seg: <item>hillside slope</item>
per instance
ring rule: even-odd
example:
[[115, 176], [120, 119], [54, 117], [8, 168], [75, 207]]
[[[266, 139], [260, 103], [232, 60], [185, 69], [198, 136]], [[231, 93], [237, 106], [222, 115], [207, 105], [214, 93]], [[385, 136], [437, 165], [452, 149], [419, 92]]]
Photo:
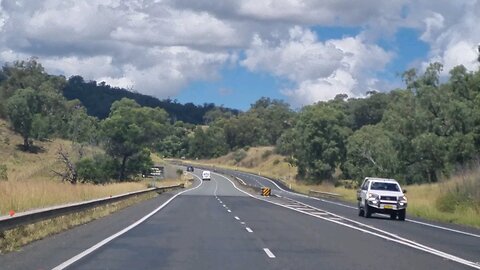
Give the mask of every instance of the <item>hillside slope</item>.
[[[39, 153], [29, 153], [23, 152], [17, 149], [17, 145], [22, 144], [22, 138], [8, 129], [8, 125], [5, 121], [0, 119], [0, 165], [6, 165], [7, 169], [7, 179], [0, 180], [0, 216], [5, 215], [11, 210], [17, 212], [59, 204], [81, 201], [129, 192], [136, 190], [144, 189], [146, 185], [143, 183], [124, 183], [104, 185], [80, 184], [74, 185], [67, 183], [63, 183], [51, 170], [61, 171], [63, 167], [62, 163], [57, 159], [57, 151], [61, 148], [68, 152], [74, 160], [79, 157], [75, 155], [75, 149], [70, 141], [57, 139], [46, 142], [41, 142], [35, 141], [34, 145], [41, 149]], [[86, 150], [86, 155], [100, 150], [91, 148]]]

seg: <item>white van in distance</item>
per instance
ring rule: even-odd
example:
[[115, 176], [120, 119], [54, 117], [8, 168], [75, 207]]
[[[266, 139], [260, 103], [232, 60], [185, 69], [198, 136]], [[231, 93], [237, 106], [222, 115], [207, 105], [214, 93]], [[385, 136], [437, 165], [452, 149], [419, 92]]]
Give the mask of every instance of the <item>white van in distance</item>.
[[211, 180], [211, 178], [210, 171], [205, 170], [205, 171], [202, 172], [202, 180], [206, 181], [207, 180]]

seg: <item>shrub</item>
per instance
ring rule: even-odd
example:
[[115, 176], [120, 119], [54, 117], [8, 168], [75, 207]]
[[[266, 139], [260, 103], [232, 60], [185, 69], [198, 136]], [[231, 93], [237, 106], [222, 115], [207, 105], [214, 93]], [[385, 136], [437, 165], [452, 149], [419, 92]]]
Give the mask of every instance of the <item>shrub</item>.
[[182, 176], [183, 172], [183, 170], [181, 169], [177, 169], [176, 171], [177, 177], [181, 178], [180, 177]]
[[234, 154], [234, 161], [235, 159], [236, 163], [238, 163], [246, 157], [247, 155], [246, 151], [242, 149], [235, 151]]
[[89, 182], [97, 184], [109, 182], [111, 179], [115, 178], [119, 165], [118, 162], [105, 155], [98, 155], [93, 158], [85, 158], [76, 163], [78, 177], [81, 182]]
[[0, 164], [0, 180], [8, 180], [7, 167], [6, 165], [2, 164]]
[[269, 150], [268, 150], [261, 154], [262, 159], [267, 159], [272, 153], [273, 155], [273, 151]]
[[279, 164], [280, 162], [280, 160], [279, 159], [275, 159], [273, 162], [274, 167], [275, 166]]

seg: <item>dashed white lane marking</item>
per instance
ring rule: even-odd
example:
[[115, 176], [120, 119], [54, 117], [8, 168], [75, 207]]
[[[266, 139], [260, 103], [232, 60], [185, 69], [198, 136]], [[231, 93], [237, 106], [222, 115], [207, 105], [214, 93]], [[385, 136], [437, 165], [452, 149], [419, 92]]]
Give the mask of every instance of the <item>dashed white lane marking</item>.
[[244, 228], [248, 231], [247, 232], [251, 233], [254, 231], [250, 228], [248, 227]]
[[267, 248], [265, 248], [263, 249], [265, 253], [266, 253], [269, 258], [276, 258], [274, 254]]
[[241, 219], [237, 216], [233, 217], [237, 220], [239, 220]]
[[[390, 241], [419, 250], [441, 257], [445, 259], [453, 261], [476, 269], [480, 269], [480, 265], [474, 262], [435, 249], [421, 244], [411, 240], [400, 237], [399, 236], [366, 224], [343, 217], [342, 221], [333, 220], [326, 217], [321, 216], [317, 215], [318, 218], [335, 223], [341, 226], [343, 226], [362, 232]], [[229, 181], [236, 189], [250, 197], [266, 202], [290, 209], [307, 215], [314, 216], [314, 214], [303, 211], [296, 210], [295, 208], [288, 207], [284, 205], [258, 197], [252, 195], [238, 188], [233, 181], [223, 175], [217, 174], [222, 177]], [[342, 217], [332, 213], [326, 212], [333, 216]], [[296, 201], [296, 203], [306, 205], [306, 204]], [[353, 224], [360, 225], [362, 227], [357, 227]], [[323, 211], [323, 210], [317, 208], [317, 210]], [[347, 221], [354, 224], [346, 223]], [[314, 209], [316, 207], [310, 206]]]
[[226, 205], [224, 203], [223, 206], [224, 207], [226, 208]]
[[248, 185], [243, 181], [245, 180], [241, 180], [243, 179], [237, 177], [237, 179], [244, 185]]
[[231, 213], [231, 210], [230, 209], [226, 210], [230, 213]]
[[274, 194], [276, 197], [280, 198], [283, 197], [277, 194]]
[[239, 222], [243, 225], [245, 225], [245, 222]]

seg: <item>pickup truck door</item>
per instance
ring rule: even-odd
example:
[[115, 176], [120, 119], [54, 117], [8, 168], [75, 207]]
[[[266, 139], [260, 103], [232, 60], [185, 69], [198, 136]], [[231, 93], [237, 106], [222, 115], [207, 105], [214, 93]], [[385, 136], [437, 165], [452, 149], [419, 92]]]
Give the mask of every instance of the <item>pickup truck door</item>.
[[358, 190], [357, 199], [359, 200], [359, 204], [363, 206], [365, 202], [366, 198], [366, 193], [367, 195], [368, 188], [370, 181], [366, 180], [368, 181], [364, 181], [363, 185], [361, 186], [359, 192]]

